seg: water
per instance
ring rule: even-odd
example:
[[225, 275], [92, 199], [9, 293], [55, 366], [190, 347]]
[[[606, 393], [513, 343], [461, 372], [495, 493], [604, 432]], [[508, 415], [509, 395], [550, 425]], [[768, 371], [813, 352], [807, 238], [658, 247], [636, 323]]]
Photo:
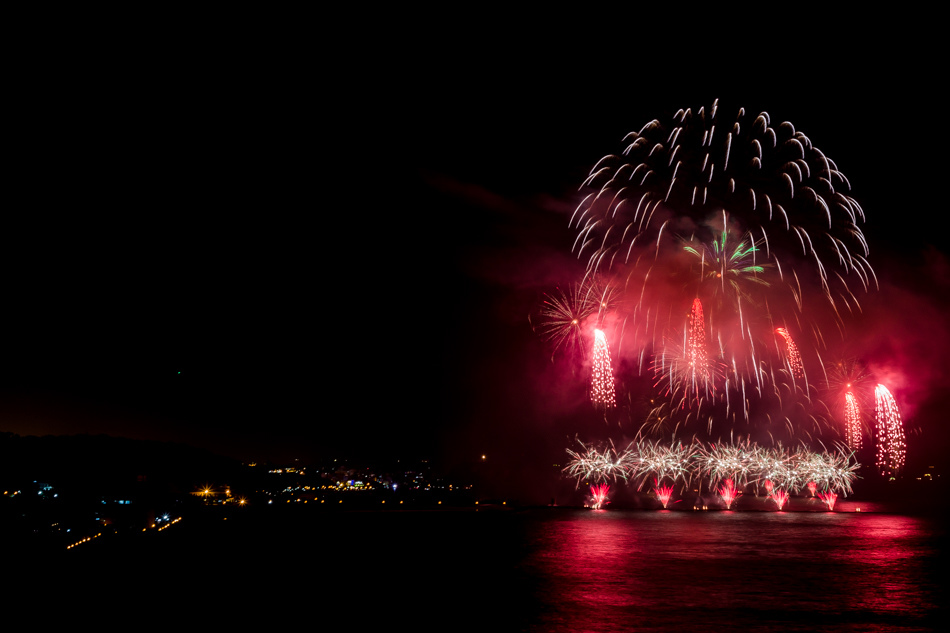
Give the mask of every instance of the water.
[[347, 629], [372, 631], [408, 625], [414, 630], [571, 631], [942, 631], [948, 594], [944, 527], [936, 518], [869, 513], [605, 511], [541, 508], [517, 511], [368, 512], [293, 512], [248, 514], [221, 521], [212, 516], [135, 544], [90, 548], [69, 560], [75, 571], [98, 568], [97, 590], [107, 592], [134, 577], [143, 609], [157, 602], [169, 609], [198, 600], [207, 606], [198, 617], [247, 625], [256, 617], [269, 622], [301, 614], [317, 622], [343, 619]]
[[540, 631], [667, 631], [671, 630], [870, 631], [928, 630], [934, 624], [945, 593], [940, 583], [943, 570], [937, 568], [939, 534], [926, 519], [892, 515], [828, 513], [762, 513], [612, 512], [568, 513], [556, 520], [538, 521], [529, 528], [532, 541], [522, 566], [528, 575], [540, 579], [539, 587], [532, 597], [537, 606], [536, 621], [525, 628]]

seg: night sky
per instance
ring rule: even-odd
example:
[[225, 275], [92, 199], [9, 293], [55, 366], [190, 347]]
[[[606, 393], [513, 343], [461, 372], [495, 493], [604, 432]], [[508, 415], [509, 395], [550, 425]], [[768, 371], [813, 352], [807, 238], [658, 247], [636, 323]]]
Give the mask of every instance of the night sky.
[[185, 442], [244, 459], [302, 459], [339, 454], [359, 458], [431, 454], [451, 467], [485, 462], [500, 482], [526, 481], [561, 457], [575, 434], [609, 436], [577, 402], [585, 386], [565, 378], [527, 320], [543, 293], [576, 280], [582, 266], [569, 253], [574, 234], [566, 225], [588, 171], [603, 155], [617, 151], [625, 134], [681, 108], [709, 106], [718, 97], [722, 111], [768, 111], [774, 122], [789, 120], [838, 164], [868, 216], [864, 227], [881, 290], [864, 299], [865, 317], [854, 329], [855, 352], [888, 376], [904, 412], [911, 450], [941, 460], [947, 444], [948, 255], [942, 219], [943, 109], [935, 79], [944, 75], [933, 48], [891, 50], [881, 30], [797, 46], [718, 40], [673, 53], [666, 38], [610, 37], [608, 46], [553, 30], [527, 39], [499, 33], [372, 39], [370, 55], [350, 58], [338, 50], [302, 57], [289, 42], [267, 52], [211, 50], [194, 43], [173, 55], [147, 47], [122, 56], [106, 46], [40, 59], [19, 77], [11, 172], [2, 225], [4, 339], [0, 343], [0, 430], [26, 435], [93, 433]]

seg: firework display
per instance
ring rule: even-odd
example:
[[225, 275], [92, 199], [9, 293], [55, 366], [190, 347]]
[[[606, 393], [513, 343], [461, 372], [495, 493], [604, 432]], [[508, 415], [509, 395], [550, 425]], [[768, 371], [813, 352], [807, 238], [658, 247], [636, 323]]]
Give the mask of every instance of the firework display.
[[608, 447], [581, 446], [581, 451], [567, 451], [571, 458], [563, 471], [578, 482], [591, 481], [638, 482], [641, 487], [645, 480], [682, 482], [686, 484], [707, 479], [713, 489], [720, 482], [729, 481], [728, 487], [761, 486], [771, 491], [779, 488], [799, 492], [811, 488], [811, 483], [823, 490], [832, 490], [846, 495], [850, 493], [859, 467], [852, 453], [841, 445], [836, 452], [788, 451], [780, 447], [771, 449], [749, 443], [727, 447], [708, 445], [698, 442], [670, 446], [658, 442], [638, 441], [619, 451], [613, 444]]
[[[631, 443], [624, 449], [585, 446], [573, 452], [565, 472], [578, 481], [631, 483], [640, 489], [651, 479], [664, 508], [677, 486], [697, 485], [719, 494], [728, 509], [745, 488], [764, 489], [780, 510], [792, 494], [847, 495], [860, 467], [854, 454], [862, 448], [861, 400], [866, 397], [868, 372], [859, 361], [824, 362], [835, 352], [828, 340], [846, 341], [848, 320], [861, 311], [859, 296], [878, 288], [862, 227], [866, 217], [837, 164], [788, 121], [774, 125], [768, 113], [725, 112], [715, 100], [710, 108], [680, 110], [667, 121], [654, 120], [624, 138], [618, 152], [599, 159], [580, 188], [582, 198], [567, 224], [575, 233], [572, 250], [585, 269], [582, 281], [566, 292], [546, 296], [532, 325], [558, 349], [571, 350], [572, 368], [589, 366], [589, 397], [604, 420], [630, 424]], [[877, 467], [885, 477], [898, 473], [904, 464], [904, 436], [897, 405], [882, 384], [875, 393]]]

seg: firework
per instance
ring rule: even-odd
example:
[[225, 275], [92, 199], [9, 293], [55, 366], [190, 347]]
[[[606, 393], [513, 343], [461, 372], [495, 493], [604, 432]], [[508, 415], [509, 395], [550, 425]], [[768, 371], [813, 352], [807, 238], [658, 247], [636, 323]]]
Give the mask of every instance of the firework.
[[596, 328], [593, 356], [590, 391], [590, 397], [593, 404], [608, 408], [616, 407], [616, 402], [614, 386], [614, 379], [611, 368], [610, 357], [605, 334], [602, 330]]
[[655, 491], [657, 498], [661, 503], [663, 508], [666, 509], [673, 493], [673, 486], [660, 486], [658, 481], [655, 481]]
[[581, 451], [567, 450], [571, 458], [563, 472], [579, 481], [639, 482], [639, 489], [648, 478], [656, 482], [667, 480], [689, 483], [693, 480], [709, 479], [709, 489], [714, 489], [721, 482], [720, 495], [734, 499], [742, 486], [762, 483], [769, 494], [779, 489], [786, 491], [818, 490], [833, 491], [846, 495], [850, 493], [860, 465], [855, 459], [854, 454], [840, 447], [835, 451], [816, 452], [803, 449], [793, 452], [781, 448], [767, 449], [748, 442], [733, 445], [725, 444], [706, 445], [700, 442], [668, 444], [640, 440], [619, 451], [612, 445], [605, 447], [588, 446], [580, 443]]
[[788, 492], [780, 489], [776, 489], [771, 492], [770, 496], [777, 506], [778, 510], [782, 510], [782, 509], [787, 502], [789, 498]]
[[618, 295], [614, 288], [599, 277], [592, 276], [564, 291], [559, 288], [553, 293], [545, 293], [539, 309], [535, 315], [529, 315], [529, 321], [540, 336], [553, 344], [552, 359], [561, 349], [576, 361], [582, 359], [586, 354], [592, 324], [599, 324], [608, 313], [615, 307]]
[[833, 511], [836, 500], [838, 495], [832, 491], [824, 492], [818, 494], [818, 496], [821, 500], [828, 508], [829, 511]]
[[816, 496], [817, 485], [816, 482], [812, 481], [807, 483], [807, 488], [809, 492], [809, 493], [812, 497]]
[[[712, 440], [714, 422], [741, 432], [760, 427], [774, 438], [779, 431], [795, 441], [833, 427], [814, 405], [804, 369], [824, 341], [818, 323], [833, 322], [840, 328], [848, 314], [859, 309], [856, 290], [870, 290], [876, 283], [862, 229], [864, 212], [849, 192], [850, 184], [834, 163], [788, 122], [773, 127], [769, 114], [747, 115], [741, 108], [735, 120], [723, 119], [716, 103], [709, 109], [679, 111], [667, 125], [655, 120], [627, 137], [623, 151], [599, 160], [581, 188], [588, 191], [569, 222], [577, 232], [573, 250], [587, 266], [587, 275], [609, 278], [624, 294], [616, 309], [625, 344], [616, 349], [634, 353], [639, 372], [652, 363], [655, 388], [663, 389], [670, 400], [671, 426], [701, 423]], [[680, 347], [676, 336], [688, 300], [694, 303]], [[771, 415], [752, 415], [751, 406], [771, 407], [776, 400], [781, 410]], [[775, 345], [776, 324], [781, 323], [785, 347]], [[716, 411], [698, 411], [707, 405]]]
[[876, 408], [876, 464], [882, 476], [887, 477], [897, 476], [903, 467], [905, 459], [905, 448], [904, 435], [901, 418], [897, 404], [890, 392], [884, 385], [878, 384], [875, 390]]
[[862, 437], [860, 421], [860, 410], [856, 399], [852, 391], [848, 391], [845, 396], [846, 400], [845, 411], [846, 440], [850, 448], [854, 450], [860, 450], [862, 443]]
[[742, 493], [736, 490], [733, 484], [733, 479], [725, 479], [722, 486], [719, 489], [719, 494], [726, 506], [726, 510], [730, 509], [732, 504], [736, 497], [742, 494]]
[[801, 357], [797, 346], [785, 327], [779, 327], [775, 331], [786, 340], [787, 348], [787, 361], [792, 374], [796, 379], [804, 379], [804, 370]]
[[592, 485], [590, 489], [591, 493], [591, 500], [590, 507], [596, 510], [601, 509], [608, 503], [609, 503], [607, 499], [610, 488], [608, 484]]
[[583, 480], [591, 480], [598, 482], [609, 480], [614, 481], [621, 479], [626, 480], [631, 472], [635, 472], [637, 459], [635, 455], [629, 451], [618, 452], [612, 445], [608, 448], [601, 448], [593, 446], [587, 446], [579, 441], [582, 451], [566, 450], [572, 458], [563, 470], [579, 482]]

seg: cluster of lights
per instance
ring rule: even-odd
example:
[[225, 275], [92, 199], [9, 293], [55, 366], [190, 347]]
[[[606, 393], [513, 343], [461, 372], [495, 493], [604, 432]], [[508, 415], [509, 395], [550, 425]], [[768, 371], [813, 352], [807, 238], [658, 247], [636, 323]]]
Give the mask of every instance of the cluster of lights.
[[85, 543], [89, 542], [98, 537], [101, 536], [101, 532], [96, 534], [82, 539], [72, 544], [67, 546], [66, 549], [71, 549]]
[[160, 527], [159, 527], [157, 531], [162, 531], [181, 521], [183, 517], [179, 517], [175, 519], [164, 525]]

